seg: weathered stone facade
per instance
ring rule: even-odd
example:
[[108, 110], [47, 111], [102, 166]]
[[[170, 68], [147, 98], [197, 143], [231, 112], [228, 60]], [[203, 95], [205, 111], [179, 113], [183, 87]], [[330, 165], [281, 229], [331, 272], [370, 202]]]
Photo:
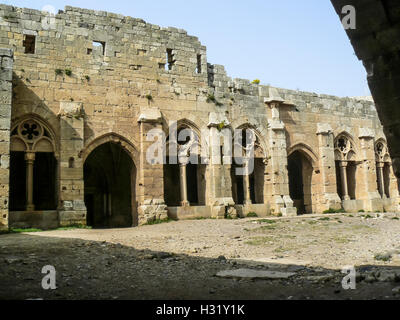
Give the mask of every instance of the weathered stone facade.
[[350, 5], [354, 7], [356, 14], [356, 28], [345, 30], [350, 39], [357, 56], [363, 63], [368, 74], [368, 81], [370, 89], [376, 103], [376, 107], [386, 135], [393, 163], [395, 174], [400, 178], [400, 110], [398, 107], [398, 102], [400, 98], [399, 76], [400, 72], [400, 57], [399, 53], [400, 43], [400, 5], [399, 1], [393, 0], [330, 0], [341, 20], [343, 16], [342, 12], [343, 6]]
[[[223, 66], [207, 64], [206, 49], [199, 41], [182, 30], [155, 26], [141, 20], [110, 13], [68, 7], [54, 17], [39, 11], [0, 5], [0, 47], [5, 48], [1, 81], [9, 82], [5, 70], [12, 70], [12, 104], [5, 98], [2, 102], [2, 169], [2, 225], [25, 227], [34, 226], [45, 228], [87, 223], [96, 226], [126, 226], [143, 224], [154, 219], [208, 217], [220, 218], [242, 216], [249, 214], [292, 216], [298, 214], [344, 208], [348, 211], [398, 210], [399, 198], [397, 181], [393, 174], [384, 136], [373, 102], [275, 88], [228, 77]], [[196, 165], [181, 163], [164, 165], [147, 161], [146, 153], [153, 143], [148, 139], [153, 129], [161, 129], [167, 137], [173, 120], [179, 128], [190, 128], [200, 137], [201, 130], [207, 130], [211, 137], [217, 137], [222, 130], [250, 129], [257, 136], [254, 173], [239, 178], [234, 174], [235, 164], [216, 164], [212, 161]], [[220, 146], [198, 141], [207, 152], [196, 157], [211, 159], [220, 157]], [[10, 186], [10, 214], [3, 205], [8, 194]], [[10, 86], [1, 84], [6, 96], [11, 98]], [[10, 184], [8, 184], [8, 159], [11, 153]]]

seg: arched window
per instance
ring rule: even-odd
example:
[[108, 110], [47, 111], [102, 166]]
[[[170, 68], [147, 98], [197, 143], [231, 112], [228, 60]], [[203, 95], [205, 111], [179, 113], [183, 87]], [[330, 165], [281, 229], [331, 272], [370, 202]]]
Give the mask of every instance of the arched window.
[[10, 211], [32, 211], [55, 210], [57, 206], [56, 175], [56, 170], [57, 162], [55, 156], [56, 147], [54, 135], [47, 125], [42, 120], [29, 118], [21, 121], [12, 127], [11, 135], [10, 187]]
[[342, 200], [352, 200], [356, 199], [356, 171], [357, 169], [355, 144], [348, 134], [342, 133], [336, 137], [334, 144], [335, 161], [336, 165], [337, 185], [337, 191]]
[[[170, 135], [167, 140], [166, 154], [167, 162], [164, 166], [164, 195], [166, 204], [171, 207], [180, 206], [201, 206], [205, 205], [206, 201], [205, 195], [206, 183], [205, 175], [206, 171], [206, 165], [201, 162], [201, 151], [200, 140], [198, 131], [184, 121], [178, 122], [176, 133], [175, 131], [176, 142]], [[171, 150], [174, 150], [174, 154], [170, 154]]]
[[[242, 126], [235, 131], [234, 142], [234, 159], [231, 172], [232, 186], [232, 196], [236, 204], [244, 205], [255, 204], [264, 204], [264, 180], [265, 166], [267, 161], [264, 148], [263, 148], [259, 134], [257, 133], [255, 129], [249, 126]], [[237, 150], [241, 150], [239, 156]], [[244, 174], [237, 174], [241, 172]]]

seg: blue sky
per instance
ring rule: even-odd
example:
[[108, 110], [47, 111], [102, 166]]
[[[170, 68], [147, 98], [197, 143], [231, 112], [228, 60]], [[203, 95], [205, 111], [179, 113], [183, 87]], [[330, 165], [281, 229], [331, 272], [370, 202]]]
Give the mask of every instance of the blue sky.
[[22, 7], [40, 9], [47, 5], [53, 6], [58, 10], [67, 5], [99, 10], [109, 11], [143, 19], [148, 22], [166, 27], [173, 26], [187, 30], [190, 35], [198, 36], [203, 45], [207, 46], [209, 63], [225, 65], [228, 75], [234, 78], [260, 79], [262, 84], [268, 84], [279, 87], [343, 96], [361, 96], [370, 95], [367, 83], [365, 70], [358, 60], [341, 24], [329, 0], [249, 0], [245, 1], [231, 0], [204, 0], [200, 1], [186, 0], [117, 0], [113, 1], [105, 0], [70, 1], [56, 0], [31, 0], [27, 1], [13, 0], [0, 0], [0, 2]]

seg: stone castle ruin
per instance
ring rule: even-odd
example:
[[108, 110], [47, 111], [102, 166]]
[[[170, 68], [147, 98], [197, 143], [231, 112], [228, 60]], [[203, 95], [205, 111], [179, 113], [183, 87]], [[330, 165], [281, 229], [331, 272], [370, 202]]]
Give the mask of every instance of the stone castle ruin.
[[[223, 66], [207, 64], [207, 52], [196, 37], [190, 36], [182, 29], [157, 27], [142, 20], [111, 13], [69, 7], [55, 15], [35, 10], [0, 5], [0, 50], [1, 64], [0, 145], [1, 151], [0, 228], [17, 227], [53, 228], [59, 226], [87, 224], [96, 227], [130, 227], [165, 218], [182, 219], [201, 217], [221, 218], [243, 216], [248, 214], [286, 216], [343, 209], [349, 212], [368, 211], [397, 211], [399, 206], [398, 184], [393, 172], [384, 134], [373, 102], [367, 99], [345, 98], [281, 89], [227, 76]], [[177, 130], [192, 129], [209, 159], [220, 157], [225, 141], [221, 141], [221, 148], [207, 145], [201, 138], [201, 131], [207, 130], [212, 138], [218, 140], [221, 131], [251, 131], [255, 136], [254, 171], [244, 176], [235, 175], [235, 169], [243, 165], [234, 161], [217, 164], [213, 162], [154, 164], [146, 160], [146, 152], [153, 143], [149, 137], [151, 130], [158, 129], [168, 137], [172, 122], [177, 122]], [[199, 158], [205, 155], [191, 154]]]

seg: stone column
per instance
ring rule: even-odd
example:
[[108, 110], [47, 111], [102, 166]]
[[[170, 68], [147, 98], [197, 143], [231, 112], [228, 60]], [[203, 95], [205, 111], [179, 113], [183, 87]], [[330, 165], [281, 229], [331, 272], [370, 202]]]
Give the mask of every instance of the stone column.
[[60, 126], [60, 147], [59, 154], [55, 154], [58, 161], [58, 183], [59, 205], [58, 209], [59, 221], [59, 225], [63, 227], [74, 225], [86, 225], [86, 218], [87, 212], [84, 200], [84, 160], [82, 157], [82, 152], [84, 148], [84, 110], [81, 102], [62, 101], [60, 104], [59, 116]]
[[[361, 161], [357, 169], [358, 173], [357, 174], [357, 200], [362, 200], [363, 202], [364, 210], [372, 212], [383, 211], [383, 203], [382, 198], [379, 193], [376, 181], [377, 176], [376, 167], [375, 142], [375, 132], [368, 128], [359, 128], [360, 149], [360, 153], [359, 157]], [[383, 182], [383, 173], [381, 176]], [[383, 187], [383, 196], [385, 193]]]
[[[164, 198], [164, 179], [162, 158], [160, 163], [156, 161], [150, 163], [147, 158], [147, 152], [157, 141], [149, 141], [148, 136], [149, 132], [155, 128], [160, 135], [158, 139], [162, 138], [162, 116], [160, 111], [158, 108], [146, 107], [141, 109], [141, 112], [138, 119], [140, 134], [140, 165], [138, 169], [138, 175], [138, 224], [141, 225], [157, 220], [162, 220], [168, 218], [168, 213]], [[162, 150], [162, 140], [160, 146]]]
[[382, 198], [386, 198], [384, 181], [384, 177], [383, 170], [385, 163], [381, 162], [378, 162], [377, 165], [377, 175], [379, 190], [379, 192]]
[[340, 169], [341, 184], [343, 197], [343, 200], [350, 200], [349, 194], [348, 191], [347, 171], [347, 165], [348, 165], [347, 161], [341, 161], [339, 165]]
[[250, 183], [250, 178], [248, 166], [248, 160], [245, 160], [244, 169], [243, 184], [244, 200], [244, 204], [246, 205], [250, 205], [252, 204], [250, 188], [251, 188]]
[[341, 200], [337, 193], [337, 183], [339, 183], [336, 179], [336, 171], [334, 149], [334, 142], [333, 131], [330, 125], [325, 123], [317, 123], [317, 133], [319, 145], [319, 168], [321, 176], [321, 188], [319, 188], [320, 192], [318, 196], [319, 200], [317, 206], [317, 211], [322, 212], [326, 210], [333, 209], [337, 210], [342, 208]]
[[[232, 138], [230, 124], [224, 113], [210, 113], [208, 128], [209, 130], [208, 139], [208, 143], [202, 143], [202, 148], [209, 147], [209, 163], [207, 167], [208, 172], [207, 187], [208, 204], [211, 205], [212, 217], [219, 219], [224, 219], [226, 215], [236, 218], [239, 214], [236, 210], [234, 201], [232, 195], [232, 181], [231, 177], [232, 157]], [[221, 154], [221, 142], [223, 141], [228, 154]]]
[[26, 211], [34, 211], [35, 207], [33, 201], [33, 173], [35, 157], [35, 153], [33, 152], [26, 152], [25, 154], [26, 168], [26, 197], [27, 201], [26, 206]]
[[10, 152], [10, 132], [11, 120], [12, 98], [12, 89], [13, 63], [13, 51], [10, 49], [0, 49], [0, 65], [1, 69], [0, 86], [0, 98], [1, 102], [0, 107], [0, 230], [7, 230], [9, 226], [9, 174]]
[[181, 163], [180, 165], [179, 163], [180, 171], [180, 185], [181, 201], [181, 205], [182, 207], [186, 207], [190, 206], [187, 195], [187, 164], [185, 163]]

